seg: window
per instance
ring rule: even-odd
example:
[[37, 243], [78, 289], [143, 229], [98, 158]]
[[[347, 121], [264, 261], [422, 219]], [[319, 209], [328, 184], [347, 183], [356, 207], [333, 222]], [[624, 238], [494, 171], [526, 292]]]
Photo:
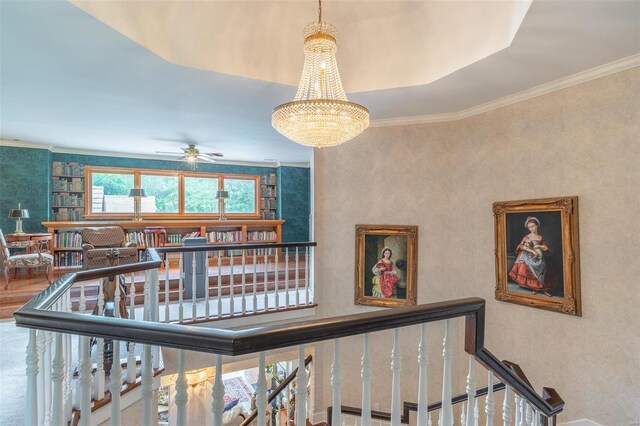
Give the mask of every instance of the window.
[[229, 197], [226, 201], [225, 208], [227, 213], [231, 214], [236, 213], [251, 213], [255, 212], [256, 198], [256, 183], [255, 179], [224, 178], [223, 182], [224, 190], [229, 191]]
[[85, 191], [91, 190], [90, 205], [90, 209], [91, 213], [132, 213], [134, 210], [133, 199], [128, 196], [130, 189], [134, 187], [134, 173], [93, 173], [90, 180], [91, 184]]
[[179, 171], [114, 168], [85, 166], [86, 189], [85, 194], [89, 208], [86, 217], [90, 219], [123, 218], [130, 218], [133, 213], [133, 199], [128, 196], [130, 188], [144, 188], [147, 197], [141, 199], [141, 209], [143, 217], [164, 219], [197, 217], [214, 218], [219, 214], [218, 201], [215, 197], [216, 191], [223, 190], [230, 192], [225, 204], [227, 217], [241, 219], [260, 219], [259, 202], [256, 192], [259, 188], [260, 177], [253, 175], [232, 175]]
[[219, 187], [219, 178], [205, 177], [185, 176], [184, 181], [184, 197], [185, 213], [218, 213], [218, 201], [214, 197], [215, 193]]
[[141, 213], [179, 213], [179, 179], [178, 175], [173, 176], [169, 175], [156, 175], [140, 174], [140, 187], [145, 189], [146, 197], [142, 199]]

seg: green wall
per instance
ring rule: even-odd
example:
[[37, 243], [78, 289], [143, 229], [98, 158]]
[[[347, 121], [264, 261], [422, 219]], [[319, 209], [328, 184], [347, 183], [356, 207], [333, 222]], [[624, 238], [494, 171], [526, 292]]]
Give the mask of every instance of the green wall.
[[[75, 161], [83, 165], [171, 170], [190, 170], [183, 162], [172, 161], [74, 154], [52, 153], [45, 149], [35, 149], [0, 146], [0, 226], [5, 233], [13, 232], [15, 228], [15, 221], [7, 217], [10, 208], [15, 208], [19, 202], [30, 211], [31, 218], [23, 222], [25, 231], [35, 231], [42, 230], [41, 222], [49, 220], [50, 210], [51, 161], [71, 162]], [[290, 167], [262, 167], [199, 163], [197, 171], [204, 172], [263, 175], [275, 172], [278, 176], [279, 206], [278, 216], [286, 222], [283, 228], [283, 241], [308, 241], [309, 231], [310, 182], [308, 168]]]
[[285, 221], [285, 225], [283, 229], [283, 242], [298, 242], [309, 241], [310, 192], [310, 170], [307, 168], [280, 166], [278, 170], [278, 186], [279, 190], [278, 203], [278, 211], [279, 217]]
[[8, 218], [9, 210], [16, 207], [21, 202], [21, 207], [29, 210], [30, 218], [23, 221], [23, 231], [28, 232], [37, 232], [43, 230], [41, 222], [48, 220], [50, 197], [51, 151], [44, 149], [34, 149], [0, 146], [0, 227], [6, 235], [15, 231], [15, 219]]

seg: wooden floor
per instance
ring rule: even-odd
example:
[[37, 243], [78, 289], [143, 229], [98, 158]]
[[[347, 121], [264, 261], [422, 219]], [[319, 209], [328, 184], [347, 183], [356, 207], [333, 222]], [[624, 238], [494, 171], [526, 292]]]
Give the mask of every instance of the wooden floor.
[[[9, 287], [6, 291], [0, 285], [0, 319], [7, 319], [12, 317], [14, 312], [43, 290], [49, 285], [44, 272], [31, 270], [31, 276], [26, 272], [19, 270], [15, 279], [11, 274]], [[236, 293], [241, 281], [240, 268], [236, 267], [231, 275], [230, 266], [221, 266], [222, 296], [229, 294], [229, 283], [233, 282]], [[171, 301], [178, 299], [178, 280], [179, 272], [177, 268], [169, 268], [170, 296]], [[95, 302], [98, 289], [98, 280], [84, 282], [88, 300], [87, 306], [90, 310]], [[136, 291], [136, 303], [142, 300], [144, 280], [144, 272], [140, 272], [135, 275]], [[261, 292], [264, 288], [264, 264], [257, 264], [256, 269], [256, 290]], [[217, 292], [217, 267], [209, 266], [210, 293], [213, 297]], [[274, 278], [276, 265], [272, 263], [267, 266], [267, 285], [270, 291], [276, 288]], [[285, 264], [281, 262], [277, 265], [279, 280], [279, 288], [283, 289], [285, 270]], [[79, 271], [79, 269], [56, 269], [54, 273], [53, 281], [72, 271]], [[253, 265], [247, 265], [246, 272], [247, 289], [251, 289]], [[160, 301], [164, 302], [164, 284], [166, 275], [165, 270], [161, 269], [159, 275], [162, 290], [160, 296]], [[76, 309], [78, 301], [78, 289], [74, 287], [71, 291], [72, 303]], [[301, 285], [304, 286], [305, 273], [304, 266], [300, 265], [297, 276], [299, 277]], [[292, 283], [296, 275], [295, 270], [289, 265], [289, 279]], [[127, 275], [127, 283], [131, 277]]]

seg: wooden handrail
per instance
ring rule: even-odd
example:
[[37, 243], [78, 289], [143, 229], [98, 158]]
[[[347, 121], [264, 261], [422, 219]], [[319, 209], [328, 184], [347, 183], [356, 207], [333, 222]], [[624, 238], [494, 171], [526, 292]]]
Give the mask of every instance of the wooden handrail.
[[[485, 301], [479, 298], [468, 298], [386, 310], [271, 326], [259, 327], [238, 331], [139, 321], [48, 310], [76, 281], [156, 268], [162, 264], [159, 252], [182, 251], [171, 248], [148, 249], [148, 261], [130, 265], [125, 265], [78, 272], [64, 276], [13, 314], [18, 326], [67, 333], [121, 340], [180, 349], [235, 356], [311, 343], [460, 317], [465, 317], [465, 350], [531, 404], [537, 410], [549, 417], [562, 411], [565, 402], [551, 389], [547, 389], [548, 398], [538, 395], [530, 384], [521, 379], [510, 367], [500, 361], [484, 347]], [[287, 243], [283, 244], [254, 244], [249, 248], [274, 248], [316, 244], [312, 243]], [[223, 250], [247, 249], [247, 244], [239, 245], [222, 245], [216, 247]], [[211, 246], [183, 247], [192, 251], [211, 250]]]
[[[293, 381], [296, 376], [298, 371], [298, 367], [297, 367], [282, 381], [277, 388], [269, 394], [267, 401], [267, 406]], [[248, 417], [247, 416], [239, 426], [245, 426], [250, 424], [256, 418], [258, 413], [256, 408]], [[312, 360], [312, 355], [308, 355], [305, 359], [305, 367], [309, 365]]]

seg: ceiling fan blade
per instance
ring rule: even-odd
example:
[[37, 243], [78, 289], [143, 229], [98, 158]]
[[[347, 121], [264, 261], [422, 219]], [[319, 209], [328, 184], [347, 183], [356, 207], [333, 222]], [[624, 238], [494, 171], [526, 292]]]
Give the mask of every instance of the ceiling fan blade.
[[184, 153], [174, 152], [169, 152], [159, 151], [155, 151], [156, 154], [168, 154], [177, 155], [181, 155]]
[[201, 155], [205, 155], [211, 157], [224, 157], [223, 153], [215, 152], [213, 153], [201, 153]]
[[197, 158], [202, 161], [213, 163], [214, 163], [216, 162], [217, 161], [209, 157], [201, 155], [198, 155]]

